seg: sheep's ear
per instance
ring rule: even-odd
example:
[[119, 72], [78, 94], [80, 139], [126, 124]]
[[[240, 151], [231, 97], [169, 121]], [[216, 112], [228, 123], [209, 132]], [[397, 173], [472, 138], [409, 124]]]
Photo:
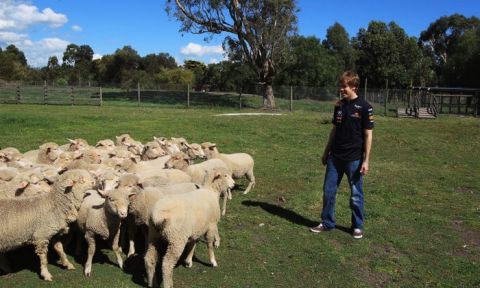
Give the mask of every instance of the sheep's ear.
[[136, 193], [132, 193], [128, 195], [129, 202], [130, 201], [135, 201], [136, 199], [137, 194]]
[[194, 184], [196, 188], [196, 189], [200, 189], [202, 187], [200, 185], [196, 184]]
[[213, 180], [215, 181], [216, 180], [220, 178], [221, 177], [221, 173], [219, 172], [215, 172]]
[[29, 182], [25, 180], [22, 181], [18, 184], [17, 189], [25, 189], [29, 184]]
[[76, 144], [78, 143], [74, 140], [67, 138], [68, 141], [72, 144]]
[[187, 143], [184, 144], [187, 148], [192, 149], [191, 145], [190, 145]]
[[131, 159], [133, 163], [137, 164], [138, 162], [136, 158], [134, 157], [131, 158]]
[[104, 199], [108, 197], [108, 192], [104, 191], [106, 190], [101, 189], [97, 189], [97, 193], [100, 197], [104, 198]]

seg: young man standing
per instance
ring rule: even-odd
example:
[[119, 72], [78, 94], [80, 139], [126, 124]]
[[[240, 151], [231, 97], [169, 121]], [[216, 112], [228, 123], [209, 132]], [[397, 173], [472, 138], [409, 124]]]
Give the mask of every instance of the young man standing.
[[352, 234], [355, 239], [363, 238], [364, 205], [363, 176], [369, 172], [369, 161], [372, 142], [372, 130], [374, 126], [373, 115], [373, 110], [370, 104], [358, 97], [357, 93], [360, 80], [358, 75], [351, 70], [343, 73], [339, 80], [342, 99], [337, 102], [332, 120], [333, 126], [322, 157], [323, 166], [327, 164], [323, 190], [323, 207], [321, 215], [321, 223], [317, 226], [309, 228], [311, 232], [318, 233], [330, 230], [335, 228], [335, 205], [337, 189], [344, 174], [347, 176], [351, 190], [350, 205], [352, 216]]

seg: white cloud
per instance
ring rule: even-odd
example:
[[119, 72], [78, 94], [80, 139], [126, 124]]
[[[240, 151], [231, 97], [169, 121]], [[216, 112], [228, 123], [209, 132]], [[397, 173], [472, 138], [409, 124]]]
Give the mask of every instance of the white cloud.
[[73, 25], [72, 28], [73, 31], [77, 32], [81, 32], [83, 30], [80, 26], [76, 25]]
[[209, 64], [216, 64], [220, 62], [217, 58], [210, 58], [209, 60]]
[[95, 52], [92, 59], [95, 60], [100, 59], [104, 56], [103, 55], [97, 54]]
[[181, 48], [180, 52], [184, 55], [192, 55], [200, 57], [207, 55], [223, 54], [225, 52], [224, 51], [221, 45], [213, 46], [204, 46], [194, 43], [190, 43], [186, 46]]
[[[63, 53], [70, 42], [59, 38], [46, 38], [36, 41], [32, 41], [29, 35], [20, 32], [31, 27], [41, 25], [45, 25], [51, 28], [57, 28], [62, 26], [69, 21], [65, 15], [54, 11], [50, 8], [46, 8], [41, 11], [35, 6], [24, 0], [0, 0], [0, 47], [5, 47], [12, 44], [21, 50], [25, 55], [30, 66], [35, 67], [41, 67], [46, 65], [49, 57], [56, 56], [61, 61]], [[76, 25], [71, 28], [76, 30], [75, 26], [82, 28]]]
[[41, 11], [39, 11], [37, 7], [30, 4], [17, 2], [12, 0], [2, 0], [0, 4], [0, 29], [3, 30], [9, 29], [16, 30], [21, 30], [37, 24], [45, 24], [51, 27], [62, 27], [68, 20], [64, 14], [57, 13], [50, 8], [46, 8]]

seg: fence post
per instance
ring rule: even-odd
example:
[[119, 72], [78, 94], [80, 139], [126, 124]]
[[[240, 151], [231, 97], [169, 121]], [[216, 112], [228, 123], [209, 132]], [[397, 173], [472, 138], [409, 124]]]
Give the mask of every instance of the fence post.
[[293, 88], [294, 87], [290, 86], [290, 112], [294, 111], [293, 110]]
[[239, 95], [239, 108], [241, 111], [242, 107], [242, 92], [240, 92]]
[[368, 78], [365, 78], [364, 94], [364, 98], [366, 102], [367, 101], [368, 103], [367, 88], [368, 82]]
[[16, 104], [20, 104], [21, 96], [20, 89], [20, 85], [17, 85], [17, 91]]
[[47, 94], [47, 82], [45, 79], [44, 84], [44, 91], [43, 98], [43, 102], [44, 106], [46, 104]]
[[100, 106], [104, 105], [103, 104], [103, 98], [102, 87], [100, 87], [100, 92], [99, 90], [100, 96], [99, 94], [100, 98]]
[[480, 94], [477, 90], [477, 92], [475, 92], [476, 101], [476, 105], [474, 113], [474, 117], [477, 117], [480, 109]]
[[387, 116], [387, 104], [389, 96], [388, 81], [388, 79], [386, 79], [386, 93], [384, 99], [384, 115]]
[[138, 106], [140, 106], [141, 98], [140, 89], [140, 85], [138, 81], [137, 83], [137, 98]]
[[190, 106], [190, 84], [187, 84], [187, 108], [191, 107]]
[[73, 107], [74, 103], [74, 88], [72, 84], [70, 91], [71, 99], [71, 104]]

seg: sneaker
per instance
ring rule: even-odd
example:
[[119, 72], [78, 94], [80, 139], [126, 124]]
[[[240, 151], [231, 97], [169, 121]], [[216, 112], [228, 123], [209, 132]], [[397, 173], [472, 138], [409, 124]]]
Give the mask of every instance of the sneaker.
[[318, 233], [328, 231], [329, 229], [325, 227], [321, 222], [318, 226], [310, 227], [309, 230], [314, 233]]
[[363, 230], [358, 228], [354, 228], [356, 229], [353, 229], [353, 233], [352, 234], [354, 239], [361, 239], [363, 236]]

